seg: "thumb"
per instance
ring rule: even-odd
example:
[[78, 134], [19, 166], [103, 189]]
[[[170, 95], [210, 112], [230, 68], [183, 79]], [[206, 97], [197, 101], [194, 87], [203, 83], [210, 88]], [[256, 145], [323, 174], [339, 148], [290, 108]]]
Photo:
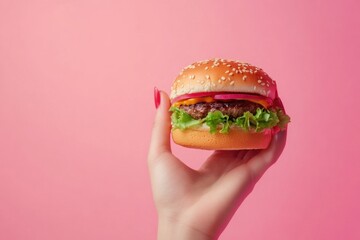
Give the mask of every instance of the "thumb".
[[170, 99], [166, 93], [155, 88], [154, 91], [155, 102], [157, 109], [153, 126], [151, 139], [149, 153], [148, 157], [148, 161], [151, 162], [155, 161], [159, 155], [165, 152], [171, 152], [170, 140], [171, 124], [169, 108], [170, 108]]

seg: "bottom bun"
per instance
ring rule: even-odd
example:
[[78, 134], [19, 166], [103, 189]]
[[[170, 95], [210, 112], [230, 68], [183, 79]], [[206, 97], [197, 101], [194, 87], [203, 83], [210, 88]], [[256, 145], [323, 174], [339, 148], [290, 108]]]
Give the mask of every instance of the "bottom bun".
[[272, 138], [272, 134], [271, 130], [260, 132], [246, 132], [240, 129], [230, 129], [229, 134], [216, 133], [212, 134], [208, 130], [188, 129], [183, 131], [178, 129], [172, 130], [172, 135], [173, 141], [177, 144], [185, 147], [202, 149], [213, 150], [233, 150], [256, 149], [264, 149], [268, 147], [270, 143]]

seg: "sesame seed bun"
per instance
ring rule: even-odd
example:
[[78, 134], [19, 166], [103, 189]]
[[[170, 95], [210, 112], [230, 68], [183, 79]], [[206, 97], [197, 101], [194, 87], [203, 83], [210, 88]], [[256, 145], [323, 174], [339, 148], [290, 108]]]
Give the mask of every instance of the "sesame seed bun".
[[170, 96], [171, 100], [181, 95], [200, 92], [233, 92], [257, 94], [274, 99], [276, 95], [276, 83], [261, 69], [247, 63], [222, 59], [214, 59], [210, 60], [196, 62], [188, 66], [182, 70], [175, 80], [171, 88]]
[[183, 130], [176, 129], [172, 131], [172, 135], [173, 141], [177, 144], [185, 147], [201, 149], [212, 150], [223, 150], [256, 149], [263, 149], [267, 148], [272, 138], [271, 130], [255, 133], [257, 132], [246, 132], [240, 129], [231, 129], [228, 134], [217, 133], [213, 134], [207, 130], [191, 129]]
[[[277, 96], [276, 83], [261, 69], [247, 63], [222, 59], [212, 59], [210, 60], [196, 62], [184, 68], [176, 78], [171, 88], [170, 97], [173, 103], [182, 95], [197, 93], [212, 92], [218, 92], [254, 94], [260, 95], [274, 100]], [[272, 129], [267, 129], [261, 132], [249, 131], [245, 131], [239, 127], [231, 127], [228, 133], [210, 133], [209, 129], [205, 124], [196, 128], [188, 128], [184, 130], [172, 129], [172, 137], [174, 142], [179, 145], [192, 148], [215, 150], [266, 149], [272, 138]]]

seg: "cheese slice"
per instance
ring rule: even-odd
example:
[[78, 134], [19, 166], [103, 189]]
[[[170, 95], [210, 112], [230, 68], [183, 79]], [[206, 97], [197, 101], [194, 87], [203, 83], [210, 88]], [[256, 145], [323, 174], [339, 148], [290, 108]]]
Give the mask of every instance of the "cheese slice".
[[200, 102], [204, 102], [208, 103], [215, 102], [224, 102], [238, 100], [244, 100], [260, 104], [261, 105], [266, 108], [268, 108], [270, 105], [268, 101], [261, 99], [250, 99], [252, 98], [243, 99], [239, 98], [230, 100], [216, 100], [212, 97], [203, 97], [199, 98], [192, 98], [188, 99], [173, 103], [172, 106], [174, 107], [178, 107], [181, 105], [193, 105]]
[[192, 105], [200, 102], [204, 102], [209, 103], [217, 101], [212, 98], [214, 97], [202, 97], [200, 98], [192, 98], [184, 100], [177, 102], [176, 102], [171, 106], [178, 107], [181, 105]]

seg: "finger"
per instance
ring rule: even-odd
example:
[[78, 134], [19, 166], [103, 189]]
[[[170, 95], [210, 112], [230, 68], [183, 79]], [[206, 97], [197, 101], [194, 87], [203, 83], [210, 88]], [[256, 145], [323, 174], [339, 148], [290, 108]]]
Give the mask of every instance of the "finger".
[[260, 178], [271, 165], [275, 163], [281, 154], [286, 144], [287, 130], [286, 130], [278, 132], [276, 135], [275, 134], [270, 145], [267, 149], [261, 151], [247, 162], [247, 165], [249, 168], [253, 178], [256, 181]]
[[200, 171], [215, 172], [219, 172], [219, 173], [223, 172], [223, 170], [228, 164], [231, 159], [236, 159], [237, 156], [239, 151], [233, 150], [227, 151], [215, 150], [202, 165], [200, 169]]
[[249, 150], [243, 158], [244, 162], [247, 162], [259, 153], [261, 150], [257, 149], [253, 149], [255, 150]]
[[227, 159], [232, 158], [230, 159], [237, 157], [237, 156], [239, 152], [238, 150], [231, 150], [227, 151], [223, 150], [216, 150], [209, 156], [208, 160], [220, 160]]
[[217, 172], [222, 173], [227, 170], [229, 170], [233, 167], [237, 165], [242, 163], [242, 158], [246, 155], [247, 151], [248, 150], [228, 150], [224, 151], [220, 150], [215, 150], [204, 163], [201, 167], [200, 170], [205, 171]]
[[148, 158], [149, 162], [153, 161], [159, 157], [163, 153], [171, 153], [170, 138], [171, 126], [171, 122], [170, 118], [171, 114], [169, 111], [170, 105], [170, 101], [168, 96], [165, 92], [159, 91], [160, 102], [156, 112], [155, 118], [153, 126]]
[[286, 112], [284, 106], [281, 99], [278, 97], [277, 96], [274, 100], [273, 105], [276, 107], [278, 107], [284, 111], [285, 114]]
[[234, 159], [239, 160], [243, 159], [243, 157], [247, 154], [248, 150], [217, 150], [213, 152], [208, 159], [211, 160], [230, 160]]

